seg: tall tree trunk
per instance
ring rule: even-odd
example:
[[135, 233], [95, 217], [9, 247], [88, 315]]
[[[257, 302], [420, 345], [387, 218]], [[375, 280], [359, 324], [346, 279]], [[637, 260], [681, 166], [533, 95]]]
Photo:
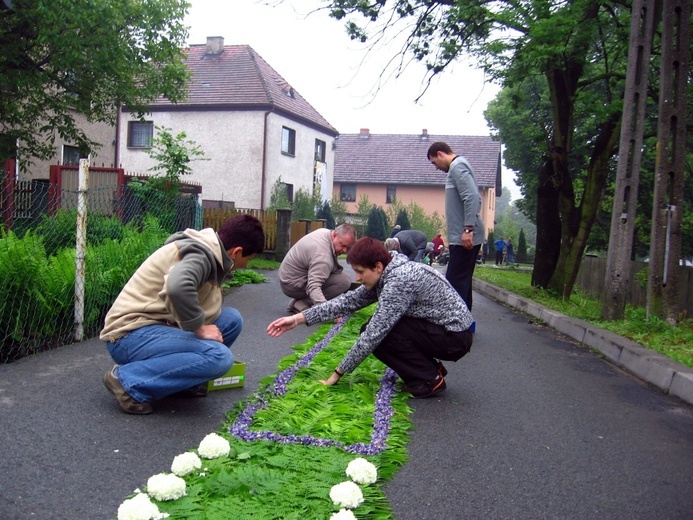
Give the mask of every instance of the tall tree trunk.
[[558, 204], [558, 192], [556, 188], [552, 162], [548, 159], [540, 170], [538, 175], [539, 179], [537, 195], [537, 227], [536, 248], [533, 273], [532, 274], [532, 285], [546, 288], [553, 275], [559, 257], [561, 241], [561, 233], [560, 216]]
[[602, 196], [609, 173], [609, 160], [616, 151], [619, 136], [620, 124], [620, 113], [614, 113], [609, 120], [602, 125], [594, 146], [587, 172], [584, 188], [579, 207], [574, 207], [574, 199], [572, 195], [572, 182], [570, 191], [561, 192], [561, 241], [560, 253], [556, 267], [547, 288], [557, 291], [565, 300], [570, 297], [579, 271], [587, 241], [598, 212]]

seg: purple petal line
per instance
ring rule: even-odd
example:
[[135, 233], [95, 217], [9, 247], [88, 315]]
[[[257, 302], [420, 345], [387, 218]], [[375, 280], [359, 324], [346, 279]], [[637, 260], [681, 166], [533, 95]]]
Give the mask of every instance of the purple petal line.
[[329, 439], [319, 438], [308, 435], [285, 435], [270, 431], [250, 430], [255, 414], [259, 411], [269, 406], [271, 399], [285, 395], [289, 384], [299, 369], [309, 366], [313, 359], [329, 342], [339, 331], [346, 322], [346, 317], [342, 322], [335, 324], [320, 342], [316, 344], [292, 366], [284, 370], [277, 375], [273, 384], [256, 393], [254, 398], [250, 398], [229, 429], [229, 433], [235, 437], [245, 441], [266, 440], [286, 444], [299, 444], [320, 447], [338, 447], [348, 452], [364, 455], [377, 455], [386, 449], [391, 419], [394, 414], [391, 404], [392, 399], [395, 394], [397, 374], [390, 368], [386, 369], [380, 383], [380, 387], [375, 398], [375, 410], [373, 414], [373, 426], [370, 443], [357, 443], [348, 445]]

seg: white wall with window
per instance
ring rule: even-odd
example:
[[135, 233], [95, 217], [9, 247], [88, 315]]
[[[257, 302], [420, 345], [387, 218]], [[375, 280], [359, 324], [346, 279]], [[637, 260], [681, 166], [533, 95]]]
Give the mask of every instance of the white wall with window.
[[[293, 186], [294, 195], [299, 189], [312, 190], [314, 184], [316, 139], [325, 143], [325, 167], [320, 173], [328, 193], [332, 192], [332, 170], [334, 162], [333, 136], [276, 113], [267, 114], [263, 111], [156, 111], [145, 116], [144, 120], [152, 122], [154, 139], [160, 126], [171, 129], [175, 135], [181, 132], [186, 132], [186, 139], [195, 142], [205, 153], [204, 159], [191, 162], [193, 174], [182, 179], [202, 184], [202, 199], [232, 202], [239, 208], [266, 208], [269, 204], [273, 185], [281, 177], [282, 182]], [[138, 121], [134, 114], [121, 113], [119, 144], [120, 161], [128, 173], [153, 173], [150, 169], [156, 164], [149, 156], [147, 147], [128, 146], [132, 122]]]

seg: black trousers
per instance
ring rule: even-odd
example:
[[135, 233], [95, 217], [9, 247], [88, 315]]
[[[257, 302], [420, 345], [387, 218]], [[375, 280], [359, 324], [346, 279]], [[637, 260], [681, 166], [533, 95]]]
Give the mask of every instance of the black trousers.
[[[434, 380], [437, 375], [437, 360], [457, 361], [469, 352], [473, 339], [472, 331], [452, 332], [446, 331], [443, 327], [422, 319], [406, 317], [400, 319], [377, 348], [373, 351], [374, 356], [396, 372], [406, 385], [410, 386]], [[361, 330], [365, 329], [365, 324]]]
[[466, 249], [461, 245], [451, 245], [449, 249], [450, 251], [450, 258], [446, 272], [446, 278], [466, 303], [468, 309], [471, 311], [472, 307], [472, 280], [473, 274], [481, 244], [470, 249]]

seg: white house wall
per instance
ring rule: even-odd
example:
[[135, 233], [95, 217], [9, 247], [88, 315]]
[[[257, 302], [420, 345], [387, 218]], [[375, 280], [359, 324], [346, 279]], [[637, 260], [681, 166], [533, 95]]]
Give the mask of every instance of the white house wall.
[[[174, 136], [185, 131], [187, 140], [195, 142], [204, 151], [206, 160], [197, 160], [191, 163], [193, 173], [182, 180], [196, 182], [202, 185], [202, 198], [208, 200], [220, 200], [233, 202], [237, 208], [261, 209], [262, 201], [263, 143], [265, 139], [265, 111], [198, 111], [156, 112], [145, 116], [145, 120], [154, 122], [156, 135], [156, 126], [170, 128]], [[294, 194], [299, 188], [312, 189], [315, 138], [326, 142], [327, 182], [332, 192], [332, 168], [334, 164], [333, 140], [331, 136], [274, 113], [268, 113], [267, 118], [267, 148], [265, 160], [264, 208], [269, 205], [272, 189], [279, 176], [286, 183], [294, 185]], [[129, 173], [155, 173], [149, 169], [156, 164], [149, 156], [148, 150], [127, 148], [128, 122], [137, 119], [131, 114], [121, 114], [119, 145], [121, 166]], [[296, 153], [294, 158], [281, 153], [282, 126], [294, 129], [296, 133]]]

